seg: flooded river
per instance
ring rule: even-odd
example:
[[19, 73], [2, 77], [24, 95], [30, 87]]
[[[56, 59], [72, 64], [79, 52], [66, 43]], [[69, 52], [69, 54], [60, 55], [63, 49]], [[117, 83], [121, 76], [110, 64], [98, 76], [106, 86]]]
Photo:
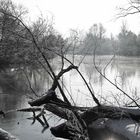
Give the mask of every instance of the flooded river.
[[[6, 73], [2, 72], [0, 74], [0, 110], [4, 110], [6, 113], [6, 118], [0, 117], [0, 127], [10, 132], [22, 140], [50, 140], [54, 139], [50, 133], [49, 129], [44, 132], [46, 133], [41, 134], [42, 126], [37, 122], [33, 125], [31, 125], [32, 121], [25, 118], [31, 117], [32, 113], [26, 113], [16, 112], [16, 109], [24, 108], [25, 107], [29, 107], [28, 102], [30, 100], [29, 96], [33, 97], [33, 94], [29, 94], [29, 90], [27, 90], [29, 86], [25, 75], [23, 72], [15, 72], [15, 70], [12, 70]], [[116, 57], [112, 60], [112, 56], [97, 56], [95, 61], [97, 66], [105, 75], [109, 79], [119, 87], [127, 93], [137, 100], [140, 94], [140, 83], [139, 85], [140, 77], [140, 58], [136, 57]], [[125, 105], [129, 105], [131, 101], [112, 85], [101, 76], [95, 69], [92, 56], [88, 56], [80, 63], [83, 57], [81, 56], [77, 56], [74, 63], [77, 65], [81, 64], [80, 65], [79, 69], [100, 101], [104, 104], [112, 105], [113, 104], [119, 106]], [[91, 106], [95, 105], [93, 102], [89, 92], [85, 84], [81, 78], [76, 71], [72, 70], [70, 73], [66, 73], [62, 79], [61, 79], [64, 84], [63, 88], [69, 99], [71, 100], [69, 93], [73, 98], [74, 102], [75, 102], [80, 106]], [[34, 70], [30, 71], [27, 70], [27, 75], [28, 75], [33, 88], [37, 91], [38, 94], [41, 94], [47, 90], [51, 84], [51, 81], [48, 75], [42, 70], [37, 70], [39, 71]], [[60, 63], [62, 63], [60, 59], [55, 58], [52, 62], [52, 65], [55, 72], [58, 73], [61, 67]], [[52, 122], [50, 122], [51, 126], [56, 125], [60, 122], [54, 117]]]

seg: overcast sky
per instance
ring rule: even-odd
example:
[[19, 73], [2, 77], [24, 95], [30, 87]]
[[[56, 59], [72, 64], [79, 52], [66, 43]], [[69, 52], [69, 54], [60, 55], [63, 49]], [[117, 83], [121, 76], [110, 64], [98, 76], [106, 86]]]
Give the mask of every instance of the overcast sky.
[[[122, 20], [123, 19], [115, 20], [115, 15], [118, 11], [116, 9], [121, 6], [125, 5], [127, 2], [127, 0], [13, 0], [15, 3], [22, 4], [29, 10], [30, 16], [32, 20], [38, 17], [41, 12], [45, 18], [48, 14], [50, 18], [51, 14], [54, 18], [54, 26], [57, 30], [58, 31], [64, 35], [66, 35], [70, 29], [88, 30], [94, 23], [99, 23], [99, 22], [103, 24], [107, 31], [107, 35], [108, 35], [112, 32], [115, 36], [120, 30], [120, 28]], [[126, 19], [128, 23], [129, 24], [127, 24], [130, 30], [134, 31], [135, 33], [139, 33], [140, 31], [140, 17], [136, 16], [131, 16], [127, 18]]]

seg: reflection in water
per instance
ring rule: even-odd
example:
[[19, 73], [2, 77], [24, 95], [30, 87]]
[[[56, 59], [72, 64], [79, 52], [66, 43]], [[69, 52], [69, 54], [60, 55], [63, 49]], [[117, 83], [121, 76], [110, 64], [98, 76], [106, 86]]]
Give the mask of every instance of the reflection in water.
[[[108, 65], [108, 63], [111, 58], [111, 57], [106, 56], [102, 58], [97, 57], [96, 61], [97, 67], [103, 72], [101, 73], [105, 73], [106, 77], [109, 79], [119, 87], [124, 90], [124, 91], [130, 95], [138, 94], [139, 96], [140, 92], [139, 79], [140, 76], [137, 74], [140, 72], [140, 68], [139, 66], [140, 62], [140, 58], [136, 58], [132, 57], [133, 58], [121, 57], [115, 57], [112, 62]], [[94, 68], [93, 62], [90, 61], [90, 59], [89, 57], [86, 61], [87, 62], [83, 64], [85, 67], [85, 72], [83, 72], [88, 80], [89, 78], [91, 83], [92, 81], [92, 85], [96, 94], [102, 97], [104, 103], [106, 101], [104, 100], [107, 96], [110, 100], [110, 101], [118, 105], [118, 104], [114, 99], [115, 96], [115, 99], [118, 94], [120, 99], [121, 100], [123, 100], [122, 105], [125, 105], [129, 100], [128, 98], [124, 97], [124, 95], [118, 90], [114, 87], [107, 81], [96, 72], [95, 73], [96, 70]], [[105, 103], [109, 104], [111, 103], [107, 102]], [[122, 98], [120, 98], [121, 95]], [[89, 58], [89, 62], [88, 60]]]
[[19, 108], [28, 107], [27, 100], [26, 96], [22, 95], [16, 95], [0, 94], [0, 109], [3, 109], [6, 113], [6, 117], [4, 118], [1, 117], [0, 120], [0, 124], [1, 128], [5, 129], [5, 130], [10, 132], [14, 135], [20, 138], [20, 140], [46, 140], [46, 136], [49, 139], [53, 138], [53, 137], [48, 130], [43, 134], [41, 133], [42, 127], [37, 121], [34, 125], [31, 125], [31, 121], [25, 118], [27, 118], [31, 117], [31, 115], [30, 113], [26, 113], [16, 112], [16, 109], [21, 109]]
[[[41, 134], [42, 129], [40, 125], [36, 123], [35, 125], [31, 126], [30, 121], [25, 119], [32, 115], [29, 113], [18, 113], [14, 110], [28, 106], [27, 101], [29, 100], [26, 95], [32, 95], [30, 89], [28, 85], [28, 81], [25, 75], [25, 72], [28, 77], [32, 87], [38, 94], [41, 94], [48, 89], [52, 82], [48, 75], [44, 70], [40, 69], [38, 70], [26, 68], [24, 72], [20, 70], [12, 70], [7, 73], [0, 73], [0, 109], [1, 109], [7, 112], [6, 119], [0, 118], [0, 124], [2, 128], [16, 135], [22, 140], [31, 140], [30, 136], [34, 140], [40, 140], [51, 139], [52, 137], [49, 130], [46, 131], [45, 134]], [[105, 56], [103, 57], [96, 57], [96, 64], [105, 74], [111, 81], [115, 83], [121, 88], [126, 91], [129, 95], [133, 95], [134, 97], [139, 96], [140, 92], [140, 87], [138, 81], [140, 81], [140, 58], [117, 57], [106, 67], [111, 57]], [[108, 82], [102, 77], [99, 74], [95, 69], [92, 60], [91, 56], [87, 56], [79, 68], [83, 75], [86, 79], [97, 97], [105, 104], [110, 104], [121, 105], [117, 103], [121, 103], [123, 105], [130, 102], [127, 98]], [[86, 86], [81, 78], [76, 71], [71, 71], [70, 73], [66, 73], [63, 78], [63, 82], [69, 91], [77, 105], [92, 106], [94, 105], [90, 94]], [[57, 58], [58, 62], [54, 61], [55, 66], [52, 68], [58, 73], [60, 66], [60, 62]], [[77, 64], [81, 59], [81, 57], [77, 56]], [[67, 92], [66, 91], [67, 96], [71, 100]], [[64, 85], [63, 87], [66, 92]]]
[[[31, 117], [31, 113], [26, 113], [16, 112], [16, 109], [20, 109], [28, 106], [29, 108], [28, 101], [29, 99], [27, 98], [29, 94], [32, 96], [30, 89], [28, 85], [28, 82], [24, 73], [20, 70], [11, 70], [13, 71], [7, 70], [10, 72], [8, 73], [0, 73], [0, 110], [2, 110], [6, 112], [6, 116], [4, 119], [1, 115], [0, 118], [0, 127], [10, 132], [14, 135], [20, 138], [20, 140], [31, 140], [31, 136], [33, 140], [46, 140], [46, 137], [51, 140], [52, 136], [49, 131], [46, 131], [45, 134], [41, 134], [42, 126], [36, 122], [34, 125], [31, 125], [31, 121], [25, 118], [27, 118]], [[33, 70], [26, 69], [26, 74], [28, 77], [32, 87], [39, 94], [41, 94], [44, 90], [48, 88], [49, 84], [49, 79], [45, 72], [42, 70], [37, 71]]]
[[37, 93], [40, 93], [45, 90], [49, 88], [50, 82], [51, 84], [50, 78], [45, 70], [41, 69], [36, 70], [27, 68], [23, 70], [13, 70], [12, 68], [12, 71], [8, 70], [10, 72], [6, 73], [0, 73], [0, 93], [9, 94], [15, 93], [20, 94], [24, 94], [28, 92], [29, 94], [31, 91], [29, 84]]

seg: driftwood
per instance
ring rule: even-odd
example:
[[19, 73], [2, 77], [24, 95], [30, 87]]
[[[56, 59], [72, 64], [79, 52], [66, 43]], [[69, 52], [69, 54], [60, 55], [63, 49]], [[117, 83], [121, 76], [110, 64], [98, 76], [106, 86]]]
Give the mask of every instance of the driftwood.
[[[135, 123], [139, 123], [140, 119], [140, 112], [139, 108], [135, 109], [124, 108], [112, 106], [104, 106], [104, 105], [87, 108], [86, 108], [71, 106], [68, 105], [60, 99], [56, 98], [58, 97], [56, 95], [55, 98], [50, 98], [50, 95], [45, 95], [45, 97], [41, 97], [41, 98], [29, 103], [33, 106], [35, 106], [39, 104], [42, 105], [42, 102], [43, 104], [45, 99], [46, 101], [44, 107], [44, 109], [49, 111], [58, 116], [66, 120], [67, 121], [55, 127], [53, 127], [50, 129], [52, 133], [54, 136], [64, 138], [71, 139], [73, 140], [75, 136], [76, 133], [79, 138], [79, 139], [83, 139], [80, 137], [83, 137], [81, 133], [78, 130], [80, 129], [75, 124], [77, 121], [82, 120], [83, 124], [82, 125], [81, 121], [79, 123], [82, 127], [82, 131], [87, 130], [84, 135], [86, 139], [87, 137], [91, 140], [94, 134], [96, 137], [97, 131], [99, 134], [99, 131], [102, 132], [102, 130], [106, 133], [108, 134], [111, 133], [116, 137], [120, 138], [124, 140], [127, 140], [127, 138], [121, 134], [116, 134], [118, 133], [114, 132], [108, 128], [108, 130], [105, 128], [99, 128], [99, 130], [94, 128], [90, 127], [90, 124], [104, 118], [104, 119], [119, 120], [124, 120], [126, 119], [135, 121]], [[76, 119], [75, 118], [75, 122], [71, 122], [72, 120], [69, 116], [72, 114], [72, 116], [78, 116], [73, 113], [74, 112], [76, 112], [77, 113], [79, 117]], [[71, 113], [67, 113], [70, 112], [72, 112]]]
[[[105, 125], [100, 125], [100, 127], [96, 124], [94, 128], [91, 124], [101, 120], [105, 122], [109, 122], [111, 119], [113, 123], [114, 121], [112, 120], [117, 120], [123, 123], [123, 120], [128, 120], [128, 124], [134, 123], [134, 119], [135, 121], [135, 123], [139, 123], [140, 117], [140, 110], [138, 109], [131, 109], [114, 107], [104, 106], [98, 107], [99, 106], [95, 107], [91, 108], [93, 109], [88, 110], [81, 114], [81, 118], [86, 122], [89, 139], [93, 139], [97, 138], [98, 139], [104, 136], [104, 138], [106, 134], [111, 135], [111, 134], [115, 137], [121, 140], [128, 140], [126, 134], [121, 134], [121, 132], [118, 132], [118, 133]], [[75, 129], [71, 130], [67, 124], [68, 120], [67, 121], [55, 127], [53, 127], [50, 129], [51, 131], [54, 136], [63, 138], [72, 139], [73, 135], [72, 131], [73, 132], [77, 132], [76, 131]], [[64, 109], [62, 115], [63, 116], [64, 116], [65, 112]], [[67, 119], [67, 117], [63, 117], [66, 119]], [[61, 109], [61, 111], [59, 113], [63, 111]], [[56, 109], [59, 110], [59, 109], [60, 108]], [[136, 138], [139, 139], [139, 138], [140, 137]], [[133, 138], [132, 135], [131, 137]], [[67, 116], [66, 114], [65, 116]]]

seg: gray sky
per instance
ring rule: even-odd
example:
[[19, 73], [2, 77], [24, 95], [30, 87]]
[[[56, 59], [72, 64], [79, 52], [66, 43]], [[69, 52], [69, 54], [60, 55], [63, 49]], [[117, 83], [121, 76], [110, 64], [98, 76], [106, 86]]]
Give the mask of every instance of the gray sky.
[[[69, 30], [72, 29], [86, 30], [86, 31], [95, 23], [99, 23], [99, 22], [103, 24], [107, 31], [107, 35], [110, 35], [111, 31], [115, 36], [120, 30], [120, 26], [121, 26], [122, 19], [114, 20], [115, 16], [118, 12], [116, 9], [121, 6], [125, 5], [127, 2], [127, 0], [13, 0], [15, 3], [22, 4], [29, 10], [29, 13], [32, 20], [36, 19], [39, 15], [41, 12], [45, 18], [48, 15], [50, 18], [53, 14], [54, 20], [54, 26], [57, 30], [58, 31], [64, 35], [67, 35]], [[135, 15], [133, 16], [126, 17], [128, 28], [136, 33], [140, 33], [140, 17], [139, 17]]]

